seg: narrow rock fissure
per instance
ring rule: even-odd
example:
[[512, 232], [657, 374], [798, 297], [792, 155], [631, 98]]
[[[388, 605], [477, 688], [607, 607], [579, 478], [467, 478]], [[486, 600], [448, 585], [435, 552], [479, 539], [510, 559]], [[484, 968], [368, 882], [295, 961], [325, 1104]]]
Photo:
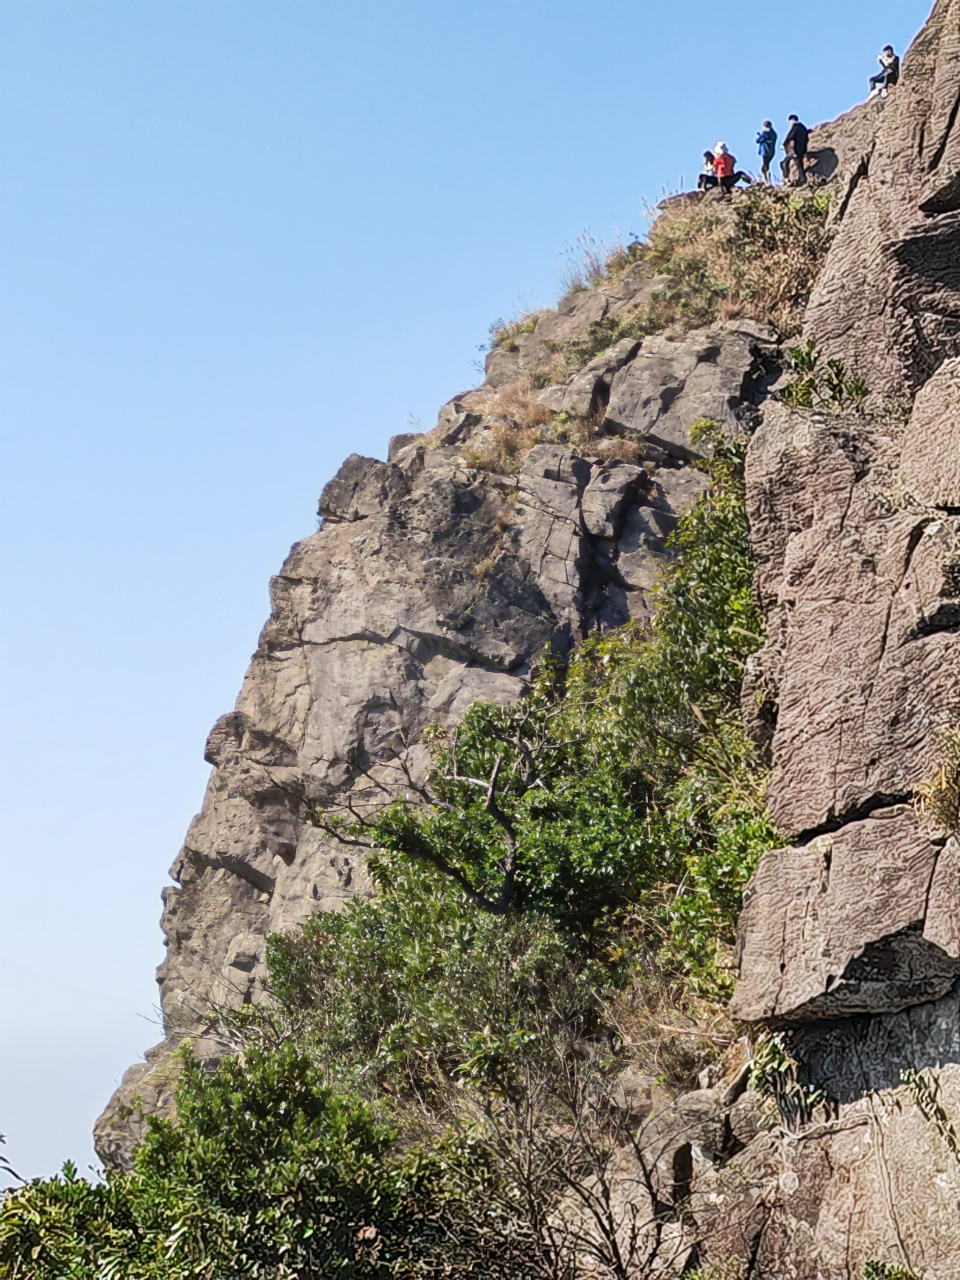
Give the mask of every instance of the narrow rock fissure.
[[803, 846], [822, 835], [833, 834], [850, 824], [862, 821], [879, 811], [911, 803], [914, 797], [912, 791], [902, 793], [876, 793], [861, 805], [846, 810], [842, 813], [828, 819], [818, 826], [801, 831], [791, 842], [798, 846]]
[[955, 98], [950, 112], [945, 130], [927, 168], [931, 173], [938, 168], [945, 154], [951, 135], [956, 124], [958, 113], [960, 113], [960, 92]]

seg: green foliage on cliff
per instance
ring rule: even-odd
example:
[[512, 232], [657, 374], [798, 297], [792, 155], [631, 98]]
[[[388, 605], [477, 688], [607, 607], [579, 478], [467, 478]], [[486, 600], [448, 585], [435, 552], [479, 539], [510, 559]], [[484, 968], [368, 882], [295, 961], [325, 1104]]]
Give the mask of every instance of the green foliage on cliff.
[[[269, 942], [273, 1001], [225, 1014], [220, 1028], [242, 1051], [210, 1072], [188, 1056], [179, 1083], [176, 1120], [153, 1120], [133, 1171], [91, 1186], [68, 1167], [60, 1179], [33, 1183], [5, 1199], [0, 1217], [0, 1276], [5, 1280], [222, 1277], [572, 1276], [551, 1215], [559, 1195], [580, 1197], [608, 1251], [619, 1247], [598, 1212], [608, 1159], [625, 1135], [611, 1119], [611, 1081], [630, 1062], [688, 1085], [700, 1064], [694, 1051], [637, 1059], [666, 1018], [684, 1035], [696, 1036], [685, 1010], [699, 997], [720, 1002], [729, 988], [729, 955], [742, 884], [776, 836], [764, 811], [764, 771], [740, 725], [738, 699], [744, 663], [764, 638], [754, 599], [743, 485], [744, 447], [703, 424], [713, 446], [711, 490], [681, 522], [652, 625], [589, 638], [565, 664], [545, 663], [526, 698], [511, 708], [477, 704], [457, 731], [432, 737], [433, 768], [424, 782], [410, 777], [405, 798], [378, 810], [366, 804], [336, 830], [371, 849], [378, 897], [314, 916], [302, 931]], [[626, 1275], [597, 1248], [598, 1274]]]
[[664, 583], [652, 629], [631, 628], [585, 641], [566, 666], [550, 663], [541, 670], [528, 697], [511, 708], [475, 705], [455, 733], [433, 737], [434, 769], [425, 783], [411, 782], [406, 798], [333, 830], [370, 846], [378, 897], [313, 917], [302, 932], [271, 939], [269, 959], [278, 1008], [308, 1036], [314, 1036], [343, 1080], [363, 1077], [366, 1086], [421, 1090], [437, 1079], [469, 1079], [506, 1090], [525, 1053], [559, 1023], [589, 1038], [611, 1032], [604, 1012], [649, 964], [693, 993], [722, 1001], [730, 985], [730, 948], [742, 887], [762, 853], [777, 842], [764, 805], [765, 773], [739, 723], [739, 689], [745, 659], [762, 641], [763, 623], [751, 596], [752, 567], [743, 496], [743, 447], [714, 433], [713, 489], [683, 521], [674, 539], [678, 556]]
[[486, 1227], [455, 1187], [444, 1184], [446, 1167], [471, 1165], [474, 1188], [490, 1181], [482, 1155], [447, 1143], [432, 1153], [397, 1150], [395, 1130], [377, 1121], [367, 1104], [331, 1094], [318, 1065], [290, 1044], [266, 1053], [255, 1048], [208, 1071], [186, 1051], [177, 1094], [177, 1121], [152, 1119], [131, 1173], [108, 1173], [105, 1182], [90, 1184], [68, 1164], [59, 1178], [31, 1182], [0, 1204], [0, 1277], [7, 1280], [221, 1280], [240, 1276], [279, 1280], [297, 1277], [381, 1278], [433, 1274], [451, 1241], [457, 1242], [462, 1275], [523, 1275], [523, 1269], [507, 1270], [524, 1241], [510, 1240], [505, 1226], [498, 1231], [499, 1250], [484, 1250], [485, 1270], [475, 1272], [470, 1254], [480, 1255]]

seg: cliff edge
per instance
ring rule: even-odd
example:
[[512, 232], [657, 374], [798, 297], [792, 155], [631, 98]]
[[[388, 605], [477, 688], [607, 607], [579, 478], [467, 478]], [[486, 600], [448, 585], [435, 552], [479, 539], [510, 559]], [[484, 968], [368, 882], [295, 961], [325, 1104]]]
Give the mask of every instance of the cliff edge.
[[235, 709], [216, 724], [205, 749], [214, 773], [164, 895], [168, 953], [159, 973], [167, 1039], [130, 1071], [96, 1127], [104, 1162], [127, 1167], [145, 1115], [170, 1106], [172, 1050], [187, 1035], [214, 1057], [206, 1010], [258, 1000], [265, 936], [371, 889], [356, 851], [304, 820], [307, 809], [341, 810], [373, 784], [386, 793], [427, 769], [422, 734], [429, 724], [454, 724], [476, 698], [506, 704], [522, 696], [543, 653], [565, 653], [591, 632], [646, 618], [671, 529], [705, 489], [692, 424], [706, 417], [749, 439], [747, 490], [758, 594], [769, 632], [744, 681], [744, 719], [770, 764], [769, 808], [785, 846], [764, 856], [744, 896], [733, 1011], [748, 1055], [762, 1042], [782, 1053], [766, 1080], [778, 1106], [772, 1121], [754, 1069], [721, 1066], [703, 1090], [674, 1101], [637, 1140], [656, 1187], [650, 1215], [673, 1215], [677, 1267], [739, 1265], [738, 1276], [851, 1279], [871, 1261], [937, 1280], [959, 1280], [960, 1102], [960, 815], [940, 800], [957, 778], [960, 723], [960, 132], [960, 0], [940, 0], [906, 58], [898, 88], [814, 133], [817, 168], [831, 193], [830, 246], [808, 297], [803, 336], [862, 380], [861, 406], [791, 394], [781, 339], [762, 306], [695, 326], [642, 324], [679, 286], [639, 257], [503, 336], [488, 358], [486, 382], [445, 405], [433, 432], [394, 439], [387, 461], [352, 456], [322, 493], [320, 531], [295, 546], [272, 586], [272, 610]]

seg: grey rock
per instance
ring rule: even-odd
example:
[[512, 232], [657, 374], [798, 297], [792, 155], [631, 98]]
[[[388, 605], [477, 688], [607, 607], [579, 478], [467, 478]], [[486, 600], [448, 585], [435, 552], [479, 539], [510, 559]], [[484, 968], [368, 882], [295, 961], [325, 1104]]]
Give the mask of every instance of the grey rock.
[[615, 344], [589, 362], [566, 386], [561, 403], [561, 409], [584, 417], [592, 415], [608, 402], [613, 377], [635, 357], [642, 344], [638, 339], [625, 338]]
[[558, 414], [562, 411], [567, 388], [563, 383], [545, 387], [537, 396], [537, 403]]
[[410, 433], [402, 433], [394, 436], [390, 439], [388, 449], [388, 462], [396, 462], [398, 456], [414, 443], [424, 439], [424, 432], [412, 432]]
[[390, 464], [352, 454], [342, 466], [336, 477], [325, 486], [320, 499], [319, 513], [325, 520], [353, 522], [375, 514], [387, 503], [406, 495], [407, 484], [402, 472]]
[[745, 333], [718, 329], [693, 333], [680, 340], [660, 334], [645, 340], [637, 356], [613, 377], [604, 424], [605, 431], [644, 436], [672, 457], [685, 460], [704, 456], [709, 447], [692, 443], [690, 428], [700, 419], [707, 418], [731, 427], [737, 425], [739, 408], [751, 398], [753, 382], [759, 371], [757, 339]]
[[436, 442], [441, 446], [448, 446], [460, 443], [468, 437], [473, 428], [481, 423], [482, 415], [470, 409], [465, 402], [466, 397], [458, 397], [441, 408], [435, 433]]
[[641, 468], [622, 463], [596, 467], [582, 498], [581, 511], [583, 525], [588, 533], [601, 538], [615, 538], [620, 531], [624, 512], [638, 489], [645, 484], [647, 477]]

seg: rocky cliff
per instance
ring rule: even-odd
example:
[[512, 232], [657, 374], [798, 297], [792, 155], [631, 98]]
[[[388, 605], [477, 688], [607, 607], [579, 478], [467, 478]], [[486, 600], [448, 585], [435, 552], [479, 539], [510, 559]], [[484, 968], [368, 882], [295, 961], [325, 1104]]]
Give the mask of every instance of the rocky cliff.
[[[158, 974], [168, 1038], [129, 1073], [97, 1128], [104, 1161], [125, 1164], [137, 1135], [136, 1115], [168, 1104], [170, 1051], [185, 1034], [202, 1034], [207, 1006], [256, 1000], [265, 935], [370, 889], [354, 852], [302, 820], [305, 806], [336, 808], [425, 768], [421, 737], [427, 724], [455, 722], [472, 700], [514, 701], [546, 649], [563, 653], [589, 632], [645, 617], [671, 528], [704, 488], [690, 426], [704, 416], [749, 433], [748, 502], [768, 639], [744, 682], [744, 718], [771, 762], [769, 806], [786, 846], [764, 858], [744, 897], [734, 1012], [750, 1036], [778, 1032], [783, 1050], [775, 1121], [740, 1063], [663, 1112], [644, 1139], [659, 1202], [676, 1212], [683, 1265], [739, 1262], [750, 1276], [850, 1278], [872, 1260], [942, 1280], [960, 1275], [960, 844], [944, 808], [915, 803], [932, 778], [950, 784], [950, 739], [960, 731], [960, 267], [960, 0], [942, 0], [908, 55], [898, 89], [815, 134], [818, 172], [832, 185], [834, 241], [807, 308], [806, 334], [865, 378], [866, 410], [843, 413], [793, 406], [768, 394], [779, 367], [778, 336], [758, 317], [613, 341], [573, 367], [568, 353], [669, 287], [639, 263], [567, 299], [493, 348], [483, 386], [453, 399], [428, 435], [394, 439], [386, 462], [352, 456], [322, 493], [320, 531], [295, 546], [272, 586], [273, 608], [234, 711], [220, 719], [206, 744], [212, 779], [164, 894], [168, 955]], [[578, 444], [558, 438], [558, 421], [589, 423]]]
[[[130, 1070], [97, 1127], [98, 1150], [107, 1164], [126, 1164], [140, 1131], [139, 1116], [168, 1108], [171, 1088], [169, 1055], [184, 1036], [202, 1033], [210, 1006], [256, 1000], [265, 937], [370, 889], [355, 852], [301, 819], [305, 804], [335, 811], [376, 784], [393, 790], [426, 766], [420, 739], [427, 725], [455, 722], [472, 701], [511, 702], [525, 690], [535, 661], [547, 648], [562, 654], [590, 631], [649, 616], [648, 596], [677, 518], [702, 494], [707, 479], [687, 464], [698, 454], [689, 427], [705, 415], [735, 426], [766, 385], [776, 337], [766, 326], [740, 320], [673, 338], [620, 341], [565, 380], [564, 347], [604, 319], [640, 306], [663, 283], [636, 266], [600, 287], [575, 291], [529, 331], [493, 348], [484, 385], [444, 405], [432, 433], [394, 438], [387, 461], [351, 456], [322, 492], [320, 530], [294, 547], [271, 587], [273, 607], [234, 710], [218, 720], [204, 753], [213, 770], [203, 805], [170, 872], [176, 885], [164, 891], [165, 959], [158, 974], [167, 1039]], [[499, 432], [519, 414], [541, 423], [554, 419], [552, 405], [593, 421], [594, 450], [531, 441], [558, 437], [548, 428], [528, 428], [523, 459], [504, 455]], [[200, 1052], [217, 1052], [201, 1035]]]

